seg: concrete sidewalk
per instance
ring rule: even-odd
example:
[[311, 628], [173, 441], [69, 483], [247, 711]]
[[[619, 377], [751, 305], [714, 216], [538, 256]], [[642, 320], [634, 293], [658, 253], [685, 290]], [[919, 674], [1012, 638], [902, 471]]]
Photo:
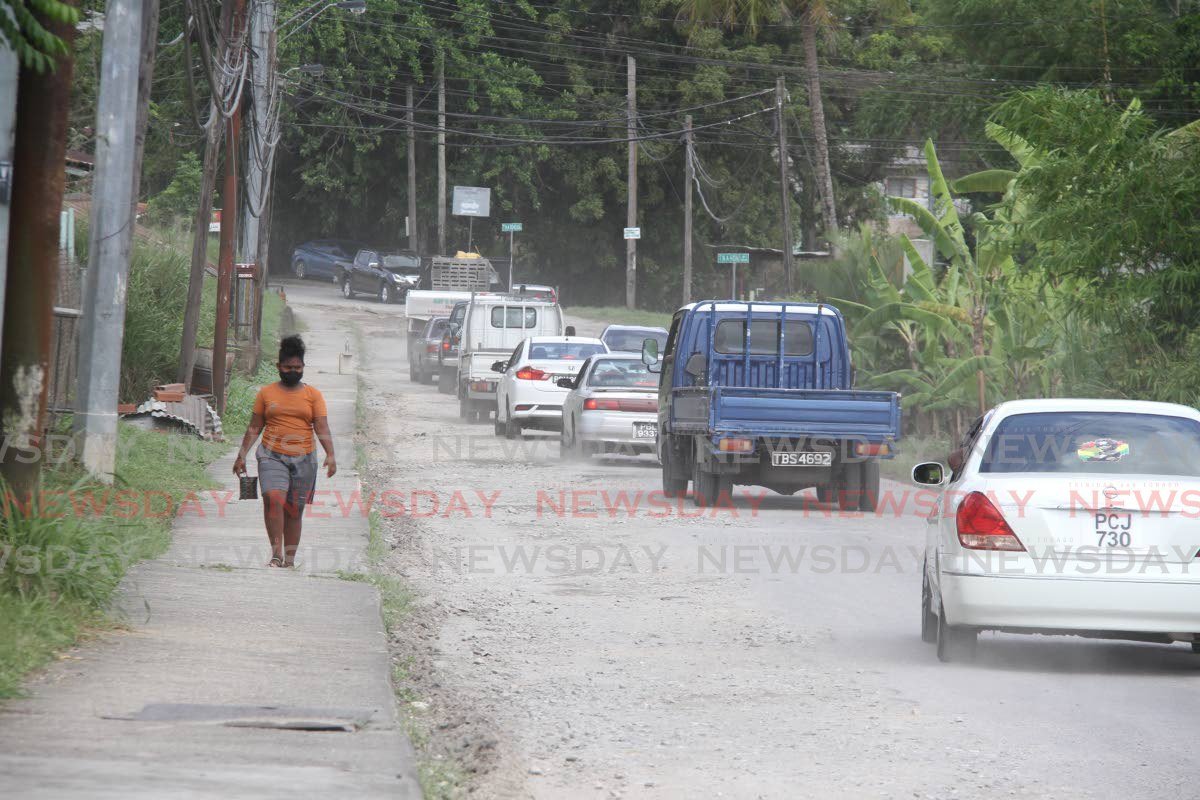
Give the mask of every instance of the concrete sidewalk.
[[270, 557], [259, 501], [238, 501], [237, 482], [231, 472], [233, 452], [213, 465], [212, 472], [225, 488], [176, 521], [172, 546], [162, 558], [133, 567], [121, 587], [121, 607], [130, 627], [75, 649], [30, 684], [30, 697], [0, 706], [0, 796], [7, 798], [177, 798], [420, 797], [414, 752], [398, 722], [390, 678], [390, 664], [377, 591], [369, 585], [339, 579], [337, 572], [362, 570], [369, 522], [361, 513], [340, 511], [335, 497], [350, 498], [359, 488], [354, 449], [356, 376], [338, 374], [338, 355], [350, 334], [310, 314], [306, 379], [326, 396], [340, 469], [334, 479], [318, 478], [327, 505], [307, 520], [295, 571], [265, 567]]

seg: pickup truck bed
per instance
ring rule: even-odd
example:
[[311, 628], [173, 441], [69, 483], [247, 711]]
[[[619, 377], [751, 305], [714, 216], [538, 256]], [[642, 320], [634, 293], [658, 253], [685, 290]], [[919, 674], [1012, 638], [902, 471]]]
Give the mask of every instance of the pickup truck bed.
[[882, 441], [896, 437], [900, 422], [899, 398], [895, 393], [876, 391], [788, 389], [714, 386], [710, 387], [681, 387], [673, 390], [671, 430], [675, 432], [713, 435], [772, 436], [812, 436], [835, 435], [841, 438], [860, 438], [866, 441]]

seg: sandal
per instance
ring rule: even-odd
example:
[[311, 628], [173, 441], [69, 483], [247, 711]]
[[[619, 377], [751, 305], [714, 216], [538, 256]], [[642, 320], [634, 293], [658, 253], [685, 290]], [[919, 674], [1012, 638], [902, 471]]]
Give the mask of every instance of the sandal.
[[270, 561], [267, 566], [270, 567], [283, 567], [284, 565], [283, 560], [278, 557], [273, 557]]

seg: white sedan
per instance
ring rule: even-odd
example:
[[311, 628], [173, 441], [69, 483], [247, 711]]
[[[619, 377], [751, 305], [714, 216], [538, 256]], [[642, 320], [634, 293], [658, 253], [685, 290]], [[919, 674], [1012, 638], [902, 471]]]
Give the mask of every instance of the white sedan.
[[587, 358], [596, 354], [609, 352], [606, 346], [600, 339], [572, 336], [539, 336], [522, 340], [508, 360], [495, 362], [491, 369], [502, 374], [497, 386], [495, 433], [511, 439], [519, 437], [525, 428], [531, 428], [556, 431], [560, 429], [563, 402], [569, 390], [557, 384], [561, 378], [574, 378]]
[[657, 438], [657, 406], [658, 376], [650, 371], [638, 355], [611, 354], [594, 356], [587, 361], [575, 380], [565, 379], [559, 385], [572, 388], [564, 403], [562, 430], [560, 434], [560, 453], [565, 458], [588, 456], [596, 452], [647, 453], [655, 451]]
[[1064, 634], [1168, 643], [1186, 642], [1200, 654], [1200, 413], [1186, 406], [1138, 401], [1049, 399], [1002, 403], [975, 422], [950, 458], [950, 470], [932, 461], [913, 468], [913, 481], [937, 488], [936, 507], [930, 515], [922, 590], [922, 636], [944, 661], [973, 656], [979, 630], [1023, 633]]

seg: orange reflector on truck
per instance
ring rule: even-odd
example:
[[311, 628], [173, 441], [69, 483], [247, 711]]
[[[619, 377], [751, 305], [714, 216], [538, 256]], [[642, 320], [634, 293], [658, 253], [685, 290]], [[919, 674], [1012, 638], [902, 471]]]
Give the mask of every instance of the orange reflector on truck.
[[729, 438], [723, 438], [718, 443], [718, 450], [722, 452], [750, 452], [754, 450], [754, 445], [753, 441], [749, 439]]

